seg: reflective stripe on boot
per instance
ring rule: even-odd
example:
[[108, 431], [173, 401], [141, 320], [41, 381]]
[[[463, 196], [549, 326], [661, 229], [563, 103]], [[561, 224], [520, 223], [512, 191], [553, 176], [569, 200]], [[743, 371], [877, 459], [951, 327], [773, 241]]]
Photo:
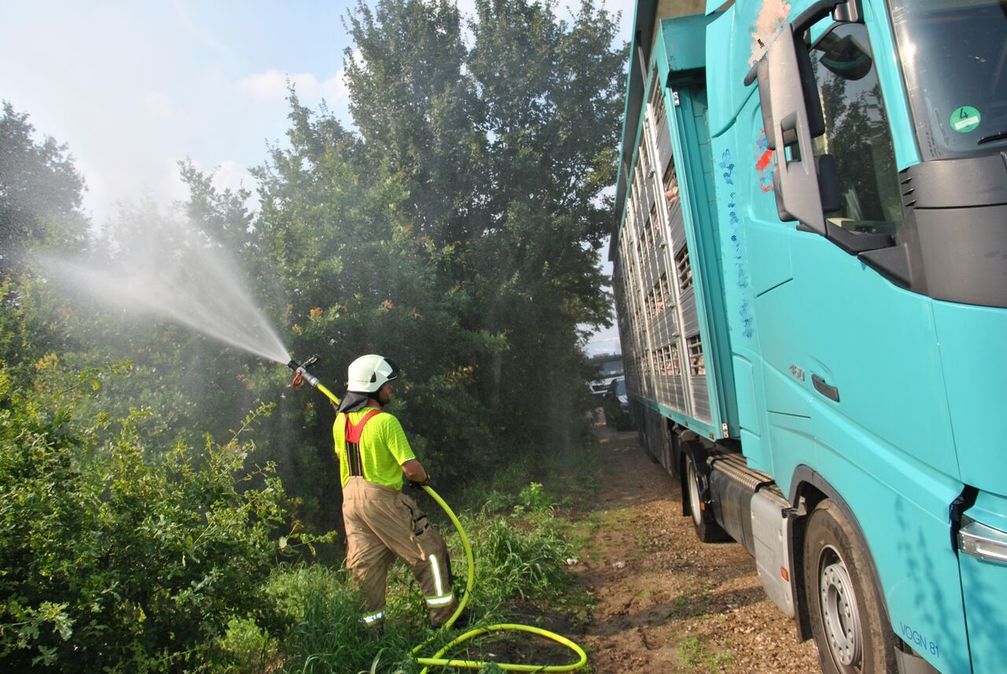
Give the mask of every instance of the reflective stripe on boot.
[[370, 613], [364, 614], [360, 619], [362, 623], [369, 627], [378, 625], [384, 620], [384, 614], [383, 610], [379, 610]]

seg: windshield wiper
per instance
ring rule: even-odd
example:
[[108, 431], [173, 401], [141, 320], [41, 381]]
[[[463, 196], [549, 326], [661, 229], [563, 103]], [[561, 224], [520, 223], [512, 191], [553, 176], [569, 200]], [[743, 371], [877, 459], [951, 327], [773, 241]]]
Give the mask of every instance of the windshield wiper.
[[1003, 131], [982, 137], [977, 141], [977, 146], [988, 142], [999, 140], [1007, 139], [1007, 131]]

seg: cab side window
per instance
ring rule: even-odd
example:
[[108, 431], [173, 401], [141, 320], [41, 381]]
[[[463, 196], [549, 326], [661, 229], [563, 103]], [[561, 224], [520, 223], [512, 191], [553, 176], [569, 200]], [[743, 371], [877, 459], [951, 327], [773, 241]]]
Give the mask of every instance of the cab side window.
[[838, 171], [840, 194], [840, 210], [826, 213], [827, 221], [851, 231], [888, 234], [895, 235], [901, 223], [902, 215], [892, 138], [882, 98], [879, 80], [865, 26], [857, 23], [845, 23], [836, 25], [812, 46], [810, 54], [825, 120], [825, 134], [815, 139], [816, 154], [827, 153], [834, 157]]

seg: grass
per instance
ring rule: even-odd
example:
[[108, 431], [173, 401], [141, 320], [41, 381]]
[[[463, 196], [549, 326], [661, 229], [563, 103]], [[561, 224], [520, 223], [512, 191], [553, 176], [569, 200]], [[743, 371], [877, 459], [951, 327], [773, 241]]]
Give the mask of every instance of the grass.
[[566, 521], [553, 517], [554, 502], [540, 483], [530, 483], [519, 491], [518, 502], [512, 505], [510, 514], [498, 515], [487, 520], [484, 509], [478, 517], [466, 517], [463, 524], [470, 536], [476, 561], [477, 583], [473, 600], [488, 613], [497, 613], [509, 600], [547, 599], [559, 596], [570, 584], [565, 560], [573, 556], [575, 548], [565, 535]]
[[[283, 671], [304, 674], [368, 671], [376, 667], [379, 660], [389, 662], [389, 653], [406, 654], [413, 637], [404, 627], [396, 627], [394, 619], [389, 619], [390, 627], [377, 639], [370, 636], [359, 622], [359, 601], [352, 589], [345, 572], [317, 565], [289, 568], [275, 574], [267, 590], [290, 625], [282, 641], [282, 651], [285, 657]], [[389, 610], [393, 615], [399, 611]]]
[[688, 637], [677, 645], [677, 653], [684, 664], [694, 667], [702, 667], [706, 669], [712, 674], [719, 672], [733, 664], [733, 656], [726, 653], [712, 653], [707, 652], [697, 637]]

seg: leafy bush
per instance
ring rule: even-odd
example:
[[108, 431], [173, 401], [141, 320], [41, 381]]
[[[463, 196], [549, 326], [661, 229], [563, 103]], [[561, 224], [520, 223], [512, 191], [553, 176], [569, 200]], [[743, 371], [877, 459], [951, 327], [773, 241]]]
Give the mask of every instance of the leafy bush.
[[526, 510], [532, 513], [551, 513], [554, 503], [554, 499], [544, 489], [542, 484], [537, 482], [531, 482], [520, 491], [519, 495], [520, 507], [522, 511]]
[[[85, 424], [73, 418], [74, 399], [92, 394], [94, 378], [83, 372], [66, 375], [62, 387], [17, 388], [0, 368], [0, 661], [8, 671], [50, 668], [65, 672], [140, 672], [203, 671], [223, 656], [217, 643], [234, 618], [247, 617], [276, 630], [280, 621], [261, 588], [278, 554], [277, 529], [284, 524], [287, 498], [270, 465], [244, 474], [240, 490], [234, 476], [242, 471], [249, 446], [235, 438], [221, 446], [208, 440], [201, 454], [181, 444], [169, 449], [154, 463], [135, 428], [152, 411], [136, 410], [116, 424], [101, 413]], [[56, 370], [51, 357], [36, 367]], [[118, 427], [110, 442], [96, 440]]]
[[236, 618], [229, 620], [225, 633], [217, 639], [216, 646], [220, 653], [220, 662], [214, 670], [219, 674], [263, 674], [277, 670], [281, 662], [278, 646], [278, 640], [257, 624], [253, 618]]

